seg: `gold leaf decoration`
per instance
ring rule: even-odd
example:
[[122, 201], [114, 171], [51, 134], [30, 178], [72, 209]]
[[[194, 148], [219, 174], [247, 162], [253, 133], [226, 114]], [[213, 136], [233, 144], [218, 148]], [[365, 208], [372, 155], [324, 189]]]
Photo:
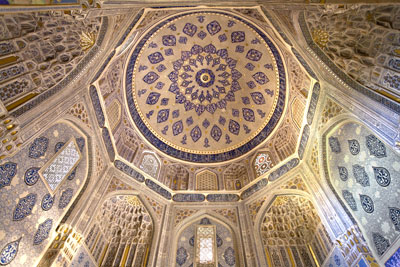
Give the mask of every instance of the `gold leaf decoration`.
[[329, 40], [329, 33], [322, 29], [314, 29], [312, 33], [312, 37], [315, 43], [322, 48], [325, 47]]
[[86, 51], [90, 49], [95, 43], [96, 39], [96, 34], [92, 32], [82, 32], [80, 37], [81, 37], [80, 41], [80, 45], [84, 51]]

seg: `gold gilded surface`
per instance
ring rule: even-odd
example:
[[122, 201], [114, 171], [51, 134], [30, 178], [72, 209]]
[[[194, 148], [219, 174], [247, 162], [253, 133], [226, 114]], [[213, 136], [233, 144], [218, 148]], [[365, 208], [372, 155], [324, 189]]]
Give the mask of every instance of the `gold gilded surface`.
[[[157, 30], [145, 43], [140, 51], [134, 67], [132, 85], [135, 107], [144, 124], [156, 137], [166, 144], [181, 151], [199, 154], [212, 154], [226, 152], [242, 146], [257, 136], [270, 120], [278, 101], [279, 83], [279, 76], [275, 59], [269, 47], [259, 34], [246, 24], [230, 16], [211, 12], [184, 15], [169, 22]], [[223, 98], [227, 104], [210, 112], [207, 107], [218, 104]], [[258, 60], [250, 60], [248, 56], [253, 52], [262, 54]], [[187, 25], [197, 29], [192, 36], [184, 30]], [[194, 46], [202, 47], [200, 52], [191, 53], [184, 59], [184, 53], [194, 51]], [[221, 29], [215, 34], [211, 25], [216, 22]], [[215, 53], [205, 50], [210, 44], [215, 48]], [[221, 50], [226, 50], [227, 56], [223, 57], [217, 54]], [[185, 102], [179, 104], [178, 97], [184, 96]], [[176, 84], [178, 88], [172, 93], [171, 84]], [[202, 105], [206, 108], [201, 112], [197, 112], [198, 107]], [[174, 65], [178, 60], [182, 63], [179, 69]], [[229, 67], [231, 60], [235, 61], [234, 67]], [[234, 84], [238, 85], [240, 89], [232, 89]], [[192, 108], [188, 109], [186, 103], [190, 103]], [[172, 36], [169, 40], [165, 41], [166, 36]]]

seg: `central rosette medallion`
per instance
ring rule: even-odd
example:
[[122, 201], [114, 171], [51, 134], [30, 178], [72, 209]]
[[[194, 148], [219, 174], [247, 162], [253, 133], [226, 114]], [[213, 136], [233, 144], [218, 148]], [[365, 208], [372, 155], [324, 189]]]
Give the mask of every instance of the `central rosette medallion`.
[[279, 53], [265, 33], [245, 19], [229, 13], [217, 11], [204, 11], [177, 14], [166, 19], [150, 29], [138, 43], [133, 51], [128, 65], [126, 86], [129, 109], [133, 120], [140, 131], [148, 141], [165, 153], [180, 159], [197, 162], [217, 162], [234, 158], [247, 152], [262, 142], [274, 128], [282, 113], [285, 100], [285, 73]]
[[211, 70], [207, 69], [203, 69], [199, 71], [198, 71], [196, 75], [196, 83], [202, 87], [209, 87], [214, 84], [215, 78], [215, 76]]

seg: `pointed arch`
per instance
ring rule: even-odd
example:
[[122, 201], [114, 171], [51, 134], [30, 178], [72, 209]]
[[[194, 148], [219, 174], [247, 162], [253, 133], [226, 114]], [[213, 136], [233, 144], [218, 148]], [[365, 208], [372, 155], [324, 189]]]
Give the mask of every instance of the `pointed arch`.
[[[321, 265], [330, 252], [333, 245], [328, 235], [317, 210], [309, 194], [303, 191], [290, 189], [277, 192], [266, 199], [261, 208], [262, 212], [257, 215], [255, 223], [255, 227], [256, 241], [259, 253], [264, 256], [262, 260], [270, 266], [314, 266]], [[264, 248], [261, 252], [260, 248]]]
[[250, 183], [251, 179], [248, 172], [247, 167], [241, 164], [232, 164], [223, 172], [224, 188], [226, 190], [238, 190], [240, 189], [249, 183]]
[[[195, 260], [196, 244], [196, 238], [195, 231], [197, 226], [206, 225], [214, 225], [216, 229], [215, 241], [216, 245], [214, 252], [217, 257], [217, 263], [222, 261], [229, 266], [241, 266], [243, 263], [243, 257], [239, 242], [240, 242], [239, 235], [240, 234], [236, 226], [232, 222], [220, 215], [212, 211], [200, 210], [194, 215], [183, 220], [175, 227], [174, 231], [173, 246], [171, 246], [171, 255], [173, 255], [170, 260], [170, 266], [175, 266], [179, 262], [185, 264], [177, 266], [183, 266], [190, 265], [190, 260]], [[194, 261], [192, 266], [195, 266]], [[185, 252], [187, 256], [185, 257]]]
[[218, 182], [218, 174], [213, 171], [209, 169], [203, 169], [195, 173], [196, 189], [197, 190], [217, 190], [219, 189]]
[[[347, 115], [339, 115], [330, 121], [323, 129], [320, 148], [322, 152], [323, 172], [329, 189], [336, 198], [343, 210], [342, 216], [346, 216], [356, 225], [360, 228], [374, 256], [383, 262], [389, 258], [400, 244], [399, 233], [396, 229], [396, 219], [390, 216], [390, 210], [392, 206], [399, 208], [397, 200], [399, 196], [393, 189], [400, 188], [400, 184], [396, 178], [399, 173], [395, 163], [400, 161], [400, 156], [369, 127], [355, 117]], [[384, 224], [386, 230], [381, 229]], [[376, 215], [380, 218], [377, 222]], [[388, 190], [393, 193], [387, 194]], [[389, 235], [386, 233], [395, 233]]]
[[142, 154], [140, 162], [139, 168], [151, 176], [157, 179], [159, 175], [161, 167], [161, 162], [157, 155], [153, 152], [148, 150], [144, 150]]
[[124, 265], [144, 266], [154, 258], [155, 250], [155, 244], [154, 240], [159, 230], [159, 226], [154, 220], [154, 212], [143, 198], [135, 192], [129, 191], [118, 191], [106, 195], [102, 200], [102, 204], [97, 207], [95, 214], [90, 226], [84, 242], [96, 263], [103, 266], [117, 266]]
[[259, 177], [266, 173], [278, 163], [280, 161], [277, 161], [278, 157], [273, 149], [269, 150], [264, 149], [257, 152], [253, 157], [251, 163], [251, 167], [255, 178]]

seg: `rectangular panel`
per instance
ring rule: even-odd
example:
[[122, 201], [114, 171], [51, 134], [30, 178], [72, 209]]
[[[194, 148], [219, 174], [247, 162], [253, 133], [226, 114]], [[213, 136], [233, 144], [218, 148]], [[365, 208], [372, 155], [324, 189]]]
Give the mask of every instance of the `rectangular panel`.
[[39, 171], [40, 175], [44, 181], [50, 192], [50, 193], [54, 194], [54, 193], [58, 187], [62, 182], [74, 169], [81, 159], [81, 154], [77, 145], [75, 139], [72, 139], [64, 145], [48, 163]]
[[196, 259], [195, 266], [216, 266], [216, 233], [214, 225], [198, 225], [196, 231]]

